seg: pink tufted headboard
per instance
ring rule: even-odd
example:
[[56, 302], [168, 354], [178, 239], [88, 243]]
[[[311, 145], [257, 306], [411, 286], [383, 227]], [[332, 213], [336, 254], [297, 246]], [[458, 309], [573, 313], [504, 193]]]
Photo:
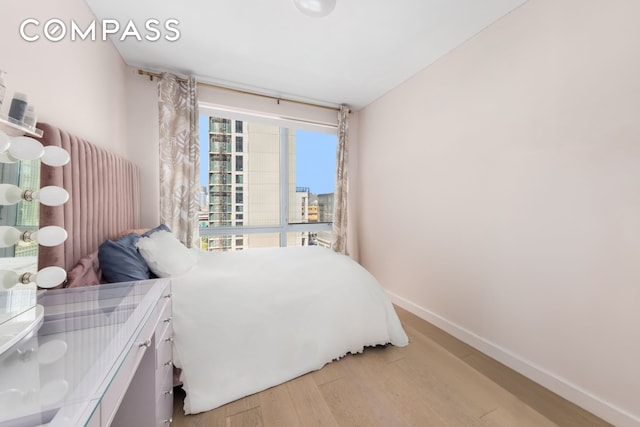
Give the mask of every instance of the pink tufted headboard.
[[60, 146], [69, 152], [71, 160], [67, 166], [54, 168], [41, 164], [41, 187], [52, 185], [61, 186], [69, 192], [70, 197], [68, 203], [58, 207], [51, 207], [40, 204], [40, 226], [57, 225], [65, 228], [70, 236], [64, 244], [54, 247], [39, 247], [38, 260], [38, 268], [55, 265], [69, 271], [83, 256], [94, 252], [105, 239], [113, 238], [124, 230], [138, 228], [140, 220], [139, 187], [139, 170], [135, 164], [112, 153], [46, 123], [39, 123], [38, 128], [44, 130], [44, 136], [40, 140], [44, 146]]

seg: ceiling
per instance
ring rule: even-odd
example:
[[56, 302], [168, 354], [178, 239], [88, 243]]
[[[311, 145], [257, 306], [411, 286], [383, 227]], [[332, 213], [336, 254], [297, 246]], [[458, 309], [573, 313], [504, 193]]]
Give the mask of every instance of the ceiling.
[[[116, 19], [123, 29], [112, 38], [126, 64], [154, 71], [169, 71], [198, 77], [200, 81], [286, 98], [313, 102], [331, 106], [346, 104], [357, 110], [367, 105], [526, 1], [518, 0], [338, 0], [334, 11], [325, 18], [312, 18], [300, 13], [291, 0], [106, 0], [85, 0], [99, 20]], [[138, 40], [130, 36], [123, 41], [119, 40], [128, 21], [132, 19], [142, 37], [154, 35], [145, 29], [145, 22], [151, 18], [159, 19], [162, 36], [158, 41]], [[165, 41], [164, 36], [175, 35], [161, 28], [167, 19], [177, 19], [180, 36], [176, 42]]]

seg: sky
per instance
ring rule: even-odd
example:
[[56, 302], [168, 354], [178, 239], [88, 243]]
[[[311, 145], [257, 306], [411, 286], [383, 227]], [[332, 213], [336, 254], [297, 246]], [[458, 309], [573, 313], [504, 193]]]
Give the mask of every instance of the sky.
[[[337, 135], [300, 130], [296, 130], [296, 187], [309, 187], [311, 192], [317, 194], [330, 193], [334, 192], [335, 170]], [[201, 185], [208, 185], [208, 116], [200, 115], [199, 127], [200, 131], [200, 179]]]
[[317, 194], [330, 193], [334, 192], [337, 135], [326, 134], [300, 130], [296, 130], [296, 187], [309, 187], [311, 192]]

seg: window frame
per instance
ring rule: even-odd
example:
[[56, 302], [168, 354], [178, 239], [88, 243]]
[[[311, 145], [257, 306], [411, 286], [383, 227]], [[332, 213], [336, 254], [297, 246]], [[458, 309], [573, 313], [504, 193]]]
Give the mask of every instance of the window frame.
[[[287, 233], [333, 231], [333, 221], [320, 223], [289, 223], [289, 136], [289, 129], [299, 129], [291, 124], [295, 125], [296, 121], [288, 118], [270, 117], [260, 114], [253, 115], [245, 112], [236, 113], [223, 109], [200, 105], [200, 114], [220, 117], [243, 121], [243, 131], [247, 121], [252, 121], [251, 117], [255, 117], [256, 121], [265, 123], [265, 117], [269, 123], [277, 125], [280, 131], [279, 150], [279, 171], [280, 211], [279, 224], [263, 226], [235, 226], [199, 227], [199, 236], [207, 238], [212, 237], [255, 234], [264, 234], [279, 233], [279, 247], [287, 247]], [[330, 126], [319, 123], [316, 129], [311, 130], [327, 133], [337, 134], [337, 126]], [[308, 130], [313, 124], [308, 121], [298, 121], [302, 126], [298, 128]], [[327, 128], [331, 128], [333, 132], [327, 132]]]

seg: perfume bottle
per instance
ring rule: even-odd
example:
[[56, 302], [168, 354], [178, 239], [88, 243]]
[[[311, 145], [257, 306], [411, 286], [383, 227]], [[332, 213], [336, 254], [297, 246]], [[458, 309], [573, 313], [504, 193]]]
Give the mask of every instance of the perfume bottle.
[[9, 120], [14, 123], [18, 124], [22, 124], [26, 110], [27, 104], [27, 95], [23, 93], [16, 92], [12, 100], [9, 113]]
[[35, 127], [37, 119], [35, 108], [33, 105], [27, 105], [27, 107], [24, 115], [23, 122], [24, 126], [25, 126], [31, 130], [33, 130]]

